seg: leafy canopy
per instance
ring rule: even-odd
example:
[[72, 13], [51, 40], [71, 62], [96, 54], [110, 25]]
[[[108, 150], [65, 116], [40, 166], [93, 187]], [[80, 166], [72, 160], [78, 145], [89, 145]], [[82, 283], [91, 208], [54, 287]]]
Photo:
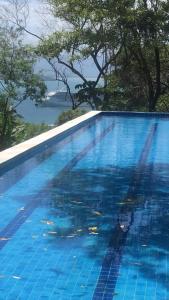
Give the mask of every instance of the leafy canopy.
[[11, 27], [7, 27], [3, 28], [0, 28], [0, 144], [1, 150], [15, 141], [15, 134], [18, 123], [16, 111], [16, 107], [23, 101], [29, 98], [30, 99], [36, 101], [40, 101], [44, 94], [46, 90], [45, 84], [34, 72], [33, 65], [34, 67], [35, 59], [30, 47], [23, 45], [21, 40], [22, 36], [20, 31]]

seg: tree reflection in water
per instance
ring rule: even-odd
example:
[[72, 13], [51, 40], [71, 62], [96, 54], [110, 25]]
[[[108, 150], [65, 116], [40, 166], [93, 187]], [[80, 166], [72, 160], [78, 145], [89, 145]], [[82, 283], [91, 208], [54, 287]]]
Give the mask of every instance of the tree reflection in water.
[[117, 252], [122, 251], [124, 246], [127, 251], [123, 264], [127, 266], [134, 263], [144, 277], [154, 280], [154, 276], [158, 275], [158, 279], [163, 285], [167, 285], [166, 272], [161, 269], [157, 270], [154, 264], [154, 260], [164, 260], [169, 254], [169, 193], [167, 190], [167, 185], [169, 181], [169, 165], [157, 164], [155, 165], [150, 165], [143, 170], [140, 178], [140, 182], [135, 189], [133, 195], [129, 196], [128, 192], [128, 188], [132, 181], [132, 177], [135, 172], [134, 167], [125, 168], [113, 167], [109, 167], [101, 169], [76, 169], [62, 176], [61, 180], [54, 179], [50, 187], [50, 214], [57, 217], [53, 230], [56, 234], [50, 235], [49, 241], [56, 244], [68, 243], [68, 239], [71, 246], [83, 248], [86, 255], [102, 261], [105, 254], [105, 250], [108, 246], [112, 248]]

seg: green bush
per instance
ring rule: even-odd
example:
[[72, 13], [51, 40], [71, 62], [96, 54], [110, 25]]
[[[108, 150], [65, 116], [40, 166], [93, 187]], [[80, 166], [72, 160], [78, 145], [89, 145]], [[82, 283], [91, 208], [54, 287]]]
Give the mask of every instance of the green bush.
[[56, 125], [60, 125], [66, 122], [76, 118], [77, 117], [78, 117], [86, 113], [86, 110], [82, 109], [76, 109], [74, 110], [69, 110], [65, 112], [64, 112], [61, 114], [56, 122]]
[[48, 125], [43, 123], [39, 124], [23, 123], [25, 122], [20, 121], [16, 128], [15, 129], [14, 136], [15, 134], [15, 142], [12, 144], [17, 144], [24, 141], [36, 136], [52, 128]]
[[156, 107], [156, 111], [159, 112], [169, 112], [169, 94], [165, 94], [161, 96], [160, 97], [157, 103]]
[[[0, 140], [0, 151], [5, 150], [5, 149], [15, 145], [29, 139], [42, 133], [52, 128], [51, 127], [43, 123], [39, 124], [36, 124], [26, 123], [22, 120], [14, 115], [12, 115], [10, 120], [8, 120], [7, 135], [6, 133], [5, 138], [3, 142]], [[1, 113], [0, 115], [0, 132], [1, 130], [2, 125], [1, 118]]]

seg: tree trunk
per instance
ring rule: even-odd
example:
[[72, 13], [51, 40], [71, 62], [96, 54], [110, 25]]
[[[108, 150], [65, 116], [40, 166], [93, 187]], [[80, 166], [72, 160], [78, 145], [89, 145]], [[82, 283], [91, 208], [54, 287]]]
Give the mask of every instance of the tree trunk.
[[152, 92], [152, 86], [153, 85], [149, 86], [149, 111], [155, 111], [156, 109], [156, 105], [159, 98], [161, 94], [161, 72], [160, 55], [159, 48], [157, 47], [154, 48], [155, 58], [155, 64], [156, 82], [155, 90], [156, 91]]

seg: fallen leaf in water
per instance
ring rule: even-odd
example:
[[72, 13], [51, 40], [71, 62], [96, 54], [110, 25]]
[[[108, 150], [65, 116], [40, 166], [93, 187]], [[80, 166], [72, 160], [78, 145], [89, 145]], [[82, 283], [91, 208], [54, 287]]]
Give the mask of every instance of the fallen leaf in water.
[[84, 202], [78, 201], [70, 201], [73, 203], [78, 204], [82, 204]]
[[55, 231], [49, 231], [48, 234], [55, 235], [58, 233]]
[[131, 202], [134, 200], [130, 198], [129, 198], [127, 199], [126, 200], [126, 201]]
[[10, 238], [2, 237], [0, 237], [0, 241], [6, 241], [10, 240]]
[[20, 280], [22, 278], [19, 276], [11, 276], [15, 279]]
[[24, 211], [25, 209], [26, 208], [22, 207], [18, 210], [20, 211]]
[[32, 235], [32, 238], [35, 239], [39, 237], [38, 235]]
[[93, 227], [92, 227], [87, 228], [91, 231], [96, 231], [97, 229], [97, 227], [95, 226]]
[[49, 225], [54, 225], [54, 222], [49, 220], [41, 220], [41, 223]]
[[49, 225], [53, 225], [55, 223], [52, 221], [47, 221], [46, 224]]
[[102, 215], [102, 213], [98, 211], [92, 211], [93, 214], [100, 216]]
[[142, 263], [138, 262], [129, 262], [129, 264], [136, 265], [140, 266], [143, 265]]
[[125, 227], [125, 225], [121, 224], [120, 227], [122, 229], [126, 228]]

